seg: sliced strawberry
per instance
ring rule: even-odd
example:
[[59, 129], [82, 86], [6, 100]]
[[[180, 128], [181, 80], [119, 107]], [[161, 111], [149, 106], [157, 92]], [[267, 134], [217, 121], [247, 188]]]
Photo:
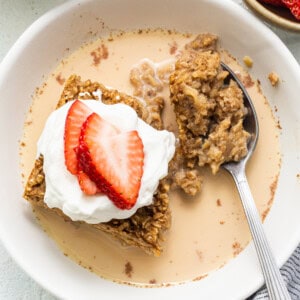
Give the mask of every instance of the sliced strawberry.
[[65, 125], [64, 140], [64, 149], [65, 163], [68, 170], [72, 174], [76, 175], [78, 171], [77, 165], [78, 163], [75, 150], [79, 144], [79, 139], [82, 125], [90, 114], [93, 113], [91, 109], [79, 100], [75, 100], [72, 105], [71, 105], [67, 114]]
[[300, 2], [296, 0], [297, 1], [293, 0], [282, 0], [282, 1], [286, 7], [287, 6], [288, 8], [292, 8], [297, 2]]
[[297, 20], [300, 20], [300, 5], [295, 5], [295, 6], [291, 8], [291, 12]]
[[[96, 185], [83, 171], [78, 164], [77, 156], [76, 152], [79, 145], [79, 141], [81, 130], [82, 125], [86, 120], [89, 115], [93, 113], [91, 109], [79, 100], [75, 100], [70, 107], [67, 115], [65, 124], [64, 141], [64, 147], [65, 163], [67, 168], [72, 174], [77, 175], [78, 181], [81, 189], [85, 194], [90, 195], [94, 195], [99, 191]], [[118, 133], [118, 130], [114, 126], [107, 122], [105, 127], [102, 131], [102, 135], [109, 135]]]
[[288, 8], [297, 20], [300, 20], [300, 0], [258, 0], [261, 2], [269, 4], [276, 6], [284, 6]]
[[99, 191], [96, 184], [89, 178], [87, 174], [82, 171], [79, 171], [77, 175], [79, 185], [82, 191], [87, 195], [93, 195], [97, 193]]
[[300, 20], [300, 0], [282, 0], [283, 3], [289, 8], [291, 12], [297, 20]]
[[123, 132], [109, 136], [103, 134], [106, 130], [107, 122], [94, 112], [87, 119], [82, 128], [80, 138], [80, 144], [78, 148], [77, 155], [80, 167], [88, 175], [91, 180], [95, 182], [99, 190], [107, 195], [116, 206], [121, 209], [129, 209], [134, 206], [138, 197], [143, 172], [144, 156], [142, 139], [139, 136], [137, 131]]
[[273, 5], [278, 6], [284, 6], [283, 2], [281, 1], [283, 0], [261, 0], [259, 1], [264, 3]]
[[76, 154], [76, 150], [79, 144], [79, 139], [82, 125], [87, 118], [92, 112], [90, 108], [80, 101], [76, 99], [70, 107], [67, 115], [65, 124], [64, 141], [64, 147], [65, 163], [67, 168], [70, 173], [77, 176], [80, 187], [83, 192], [89, 195], [96, 194], [97, 190], [95, 183], [91, 181], [87, 175], [81, 170], [79, 170], [78, 166], [78, 162]]

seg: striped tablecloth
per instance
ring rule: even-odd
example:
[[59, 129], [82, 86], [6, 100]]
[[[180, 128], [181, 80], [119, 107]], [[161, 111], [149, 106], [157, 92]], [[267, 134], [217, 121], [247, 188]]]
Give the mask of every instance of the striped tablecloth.
[[[291, 297], [291, 299], [296, 300], [300, 299], [300, 245], [299, 245], [287, 262], [284, 265], [281, 269], [281, 274], [282, 274], [287, 285], [287, 287]], [[254, 300], [269, 299], [267, 291], [265, 286], [252, 296], [248, 299]]]

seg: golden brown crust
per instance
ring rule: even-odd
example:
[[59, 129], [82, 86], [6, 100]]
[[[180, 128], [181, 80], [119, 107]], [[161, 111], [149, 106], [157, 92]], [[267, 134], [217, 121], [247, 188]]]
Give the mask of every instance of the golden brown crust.
[[220, 63], [220, 55], [216, 48], [216, 37], [211, 35], [204, 34], [198, 36], [196, 39], [186, 46], [186, 49], [176, 63], [175, 70], [170, 77], [170, 97], [173, 104], [179, 131], [180, 148], [186, 160], [184, 163], [185, 167], [189, 169], [185, 174], [193, 174], [193, 178], [197, 170], [196, 166], [201, 166], [209, 165], [213, 173], [216, 173], [222, 163], [233, 160], [237, 161], [247, 154], [247, 142], [249, 135], [243, 128], [243, 119], [245, 115], [245, 110], [243, 102], [243, 96], [241, 91], [235, 82], [231, 81], [228, 86], [224, 85], [224, 81], [228, 73], [221, 68]]
[[274, 87], [278, 85], [280, 79], [277, 73], [276, 72], [272, 72], [268, 74], [268, 78], [272, 86], [274, 86]]
[[[166, 180], [161, 180], [153, 201], [152, 205], [141, 208], [130, 218], [122, 220], [112, 220], [111, 222], [89, 225], [97, 229], [106, 232], [127, 245], [139, 247], [149, 254], [160, 255], [162, 248], [161, 243], [163, 240], [163, 234], [170, 226], [171, 217], [169, 207], [169, 199], [168, 195], [169, 185]], [[147, 120], [149, 114], [144, 105], [134, 98], [126, 95], [115, 90], [111, 90], [98, 83], [88, 80], [83, 82], [79, 76], [72, 75], [67, 81], [57, 107], [58, 108], [69, 101], [77, 98], [84, 99], [97, 99], [97, 91], [101, 91], [102, 95], [102, 101], [107, 104], [124, 103], [134, 108], [140, 118]], [[25, 188], [24, 196], [33, 206], [38, 205], [50, 210], [44, 202], [45, 187], [45, 178], [43, 170], [43, 158], [41, 155], [36, 161]], [[67, 221], [72, 221], [59, 209], [51, 209]]]
[[57, 105], [57, 109], [66, 103], [71, 100], [78, 99], [93, 99], [98, 100], [97, 91], [100, 91], [102, 97], [101, 101], [106, 104], [111, 104], [124, 103], [130, 106], [135, 110], [139, 117], [145, 121], [147, 120], [149, 114], [145, 106], [135, 98], [123, 93], [113, 89], [109, 89], [97, 82], [91, 82], [91, 80], [82, 81], [80, 76], [72, 75], [66, 82], [65, 86], [60, 99]]

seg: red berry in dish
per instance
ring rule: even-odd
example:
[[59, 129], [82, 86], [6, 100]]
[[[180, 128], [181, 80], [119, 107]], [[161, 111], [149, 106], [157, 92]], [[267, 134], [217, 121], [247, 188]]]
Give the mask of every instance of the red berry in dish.
[[284, 6], [284, 5], [282, 0], [259, 0], [262, 2], [273, 5], [278, 6]]
[[295, 5], [298, 1], [292, 0], [280, 0], [289, 8], [290, 8]]
[[65, 125], [64, 140], [64, 148], [65, 164], [67, 168], [70, 173], [76, 175], [78, 172], [78, 163], [76, 153], [75, 151], [79, 144], [79, 139], [82, 125], [90, 114], [93, 113], [91, 109], [79, 100], [75, 100], [72, 105], [71, 105], [67, 114]]
[[91, 180], [95, 182], [99, 190], [108, 196], [113, 203], [120, 209], [129, 209], [133, 207], [138, 197], [143, 172], [144, 158], [143, 143], [137, 131], [122, 132], [109, 135], [107, 134], [110, 124], [102, 119], [98, 114], [94, 113], [87, 118], [81, 129], [80, 142], [77, 153], [80, 168], [88, 175]]
[[290, 10], [292, 14], [293, 14], [296, 19], [300, 20], [300, 0], [282, 0], [282, 1]]
[[300, 20], [300, 5], [298, 2], [298, 4], [292, 7], [291, 12], [297, 20]]

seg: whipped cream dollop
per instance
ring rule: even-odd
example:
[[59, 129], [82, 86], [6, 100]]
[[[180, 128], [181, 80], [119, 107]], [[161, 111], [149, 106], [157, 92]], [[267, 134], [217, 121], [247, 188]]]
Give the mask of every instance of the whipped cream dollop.
[[95, 224], [109, 221], [112, 219], [123, 219], [131, 216], [141, 207], [150, 205], [153, 201], [153, 196], [158, 186], [160, 180], [168, 174], [168, 164], [175, 152], [175, 138], [174, 134], [166, 130], [158, 131], [140, 119], [132, 108], [124, 104], [106, 105], [100, 101], [92, 100], [85, 100], [82, 102], [107, 121], [111, 123], [122, 131], [126, 131], [137, 130], [144, 146], [144, 168], [138, 198], [134, 206], [129, 210], [123, 210], [116, 207], [113, 203], [106, 195], [101, 193], [91, 196], [84, 194], [81, 190], [76, 176], [71, 174], [67, 169], [65, 165], [64, 150], [64, 136], [65, 122], [68, 111], [74, 101], [70, 101], [60, 108], [51, 113], [47, 121], [44, 129], [38, 143], [38, 155], [42, 154], [44, 158], [43, 167], [45, 177], [46, 189], [44, 198], [44, 202], [51, 208], [59, 208], [74, 221], [84, 221], [91, 224]]

